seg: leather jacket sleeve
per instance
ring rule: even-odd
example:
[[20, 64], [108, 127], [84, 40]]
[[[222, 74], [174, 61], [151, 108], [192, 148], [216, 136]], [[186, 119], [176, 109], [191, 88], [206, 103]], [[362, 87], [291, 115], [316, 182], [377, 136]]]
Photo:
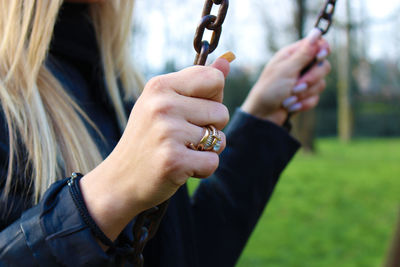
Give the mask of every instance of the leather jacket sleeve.
[[90, 230], [85, 224], [76, 208], [66, 185], [68, 179], [64, 179], [52, 185], [48, 190], [39, 204], [24, 212], [20, 218], [0, 233], [0, 266], [106, 266], [110, 261], [110, 257], [101, 249]]

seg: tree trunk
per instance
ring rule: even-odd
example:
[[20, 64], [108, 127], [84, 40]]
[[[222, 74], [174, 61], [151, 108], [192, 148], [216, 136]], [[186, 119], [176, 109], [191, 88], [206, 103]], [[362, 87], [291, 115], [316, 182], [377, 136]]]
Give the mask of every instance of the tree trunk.
[[[303, 149], [308, 152], [314, 152], [315, 150], [314, 141], [315, 137], [316, 113], [314, 109], [309, 111], [300, 113], [293, 118], [293, 135], [303, 144]], [[296, 20], [295, 23], [296, 35], [298, 39], [302, 39], [304, 35], [304, 31], [306, 16], [306, 9], [307, 5], [306, 0], [296, 0], [297, 7], [295, 16]]]
[[394, 236], [391, 247], [388, 253], [385, 265], [383, 266], [386, 267], [400, 267], [400, 214], [399, 216], [399, 221], [398, 219], [397, 229]]
[[337, 55], [339, 55], [339, 62], [340, 67], [338, 71], [338, 132], [340, 140], [344, 142], [348, 142], [351, 140], [352, 132], [352, 116], [350, 96], [351, 80], [351, 24], [351, 18], [350, 1], [346, 0], [346, 12], [347, 16], [346, 33], [346, 40], [343, 46], [343, 51]]

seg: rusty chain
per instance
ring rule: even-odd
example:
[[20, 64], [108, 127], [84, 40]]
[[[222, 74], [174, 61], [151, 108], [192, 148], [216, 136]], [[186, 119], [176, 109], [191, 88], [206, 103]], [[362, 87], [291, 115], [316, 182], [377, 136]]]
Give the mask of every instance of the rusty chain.
[[[217, 48], [221, 34], [222, 29], [222, 25], [226, 17], [227, 12], [229, 5], [229, 0], [206, 0], [204, 6], [202, 14], [202, 18], [197, 28], [194, 39], [194, 48], [197, 53], [194, 63], [196, 65], [205, 65], [208, 55], [214, 51]], [[204, 33], [206, 29], [213, 32], [210, 41], [204, 40], [203, 41]], [[213, 5], [220, 5], [217, 16], [210, 15]]]
[[[329, 31], [329, 30], [333, 22], [333, 17], [335, 9], [336, 1], [337, 0], [326, 0], [326, 1], [318, 17], [314, 27], [320, 30], [323, 36], [324, 35]], [[300, 76], [301, 77], [302, 76], [310, 70], [317, 62], [316, 58], [311, 62], [301, 71]]]
[[168, 207], [169, 201], [165, 201], [165, 202], [159, 205], [145, 211], [138, 215], [134, 224], [133, 229], [133, 235], [134, 239], [133, 246], [132, 262], [134, 266], [142, 267], [144, 263], [143, 250], [146, 244], [156, 233], [158, 229], [160, 223]]
[[333, 21], [333, 17], [335, 10], [336, 0], [327, 0], [323, 8], [320, 13], [317, 21], [315, 25], [315, 27], [321, 30], [323, 36], [324, 35], [329, 31]]
[[[202, 14], [202, 18], [195, 34], [194, 43], [194, 47], [197, 53], [196, 59], [194, 65], [204, 65], [209, 54], [213, 52], [217, 48], [222, 30], [222, 25], [226, 16], [229, 4], [229, 0], [206, 0]], [[160, 223], [167, 209], [169, 202], [169, 200], [157, 206], [145, 211], [138, 215], [133, 227], [133, 234], [134, 240], [132, 245], [133, 251], [129, 257], [134, 265], [138, 267], [142, 267], [144, 263], [143, 252], [144, 248], [147, 243], [156, 233]], [[203, 36], [206, 29], [213, 31], [213, 32], [210, 42], [203, 40]], [[217, 16], [210, 15], [212, 8], [214, 4], [220, 6]]]

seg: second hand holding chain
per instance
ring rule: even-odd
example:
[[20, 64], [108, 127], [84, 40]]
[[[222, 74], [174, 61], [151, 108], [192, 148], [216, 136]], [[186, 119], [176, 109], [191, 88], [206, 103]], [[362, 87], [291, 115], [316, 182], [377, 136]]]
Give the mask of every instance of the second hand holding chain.
[[[321, 31], [321, 36], [325, 35], [329, 30], [333, 22], [333, 17], [335, 10], [337, 0], [326, 0], [325, 4], [322, 9], [319, 15], [315, 24], [315, 28]], [[314, 65], [318, 63], [318, 62], [317, 58], [314, 58], [300, 73], [300, 77], [301, 77], [307, 73]], [[289, 112], [287, 118], [284, 123], [283, 126], [285, 128], [289, 131], [291, 130], [292, 126], [290, 122], [291, 117], [294, 115], [294, 112]]]

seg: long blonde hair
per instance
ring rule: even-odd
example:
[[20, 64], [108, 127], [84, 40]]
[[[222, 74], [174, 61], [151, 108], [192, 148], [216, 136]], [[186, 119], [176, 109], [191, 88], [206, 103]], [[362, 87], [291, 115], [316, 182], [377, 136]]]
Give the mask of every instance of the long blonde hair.
[[[0, 0], [0, 103], [8, 126], [9, 152], [8, 171], [3, 196], [8, 196], [12, 190], [13, 178], [18, 168], [18, 173], [24, 173], [31, 178], [31, 184], [34, 188], [34, 202], [38, 201], [50, 184], [63, 177], [67, 176], [73, 171], [88, 172], [101, 162], [102, 158], [85, 125], [84, 121], [95, 127], [85, 114], [68, 95], [61, 84], [44, 65], [57, 17], [63, 0]], [[131, 32], [131, 26], [134, 1], [112, 0], [91, 4], [90, 12], [96, 32], [102, 59], [107, 90], [118, 118], [119, 126], [123, 129], [127, 121], [123, 106], [123, 98], [133, 98], [137, 96], [142, 85], [140, 77], [134, 70], [130, 60], [129, 39]], [[117, 82], [119, 78], [125, 91], [120, 91]], [[21, 149], [26, 152], [25, 158], [21, 156]]]

